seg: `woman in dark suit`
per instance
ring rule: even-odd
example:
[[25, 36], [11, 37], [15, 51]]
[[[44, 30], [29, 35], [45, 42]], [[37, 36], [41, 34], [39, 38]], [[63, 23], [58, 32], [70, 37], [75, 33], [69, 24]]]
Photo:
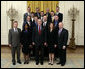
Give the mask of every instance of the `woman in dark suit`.
[[50, 23], [49, 28], [47, 34], [47, 40], [49, 53], [49, 64], [53, 65], [54, 55], [54, 50], [55, 46], [54, 48], [55, 42], [55, 35], [54, 24], [52, 23]]
[[32, 37], [32, 33], [31, 29], [27, 23], [25, 25], [24, 23], [24, 28], [21, 33], [21, 43], [23, 46], [22, 47], [22, 51], [24, 55], [24, 60], [25, 60], [24, 64], [28, 64], [29, 62], [29, 54], [31, 45]]

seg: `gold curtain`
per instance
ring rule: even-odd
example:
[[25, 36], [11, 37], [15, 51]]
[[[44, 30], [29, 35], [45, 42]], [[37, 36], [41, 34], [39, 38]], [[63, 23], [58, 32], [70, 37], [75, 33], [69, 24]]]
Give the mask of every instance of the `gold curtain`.
[[40, 11], [44, 11], [45, 14], [46, 12], [46, 8], [49, 8], [51, 12], [52, 9], [55, 13], [56, 9], [56, 5], [57, 7], [59, 5], [59, 1], [27, 1], [27, 6], [30, 6], [31, 8], [31, 12], [35, 12], [37, 7], [41, 8], [40, 9]]

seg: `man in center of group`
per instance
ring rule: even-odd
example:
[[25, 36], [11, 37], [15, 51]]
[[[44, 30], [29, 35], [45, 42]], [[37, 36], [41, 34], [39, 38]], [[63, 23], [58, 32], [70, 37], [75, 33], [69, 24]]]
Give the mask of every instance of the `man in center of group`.
[[44, 34], [45, 34], [43, 28], [42, 27], [42, 23], [41, 19], [38, 19], [38, 24], [36, 28], [35, 26], [33, 30], [32, 41], [33, 41], [32, 44], [35, 45], [35, 55], [36, 65], [40, 64], [39, 63], [39, 54], [40, 56], [40, 62], [42, 66], [43, 64], [44, 52], [44, 48], [43, 44], [46, 45], [45, 41], [46, 43], [45, 39], [46, 41]]

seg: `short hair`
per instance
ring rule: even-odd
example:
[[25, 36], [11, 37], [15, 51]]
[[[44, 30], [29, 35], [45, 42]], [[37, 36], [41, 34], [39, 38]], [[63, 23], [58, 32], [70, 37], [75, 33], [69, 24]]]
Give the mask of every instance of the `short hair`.
[[55, 16], [58, 16], [59, 17], [56, 13]]
[[44, 16], [47, 16], [45, 13]]
[[31, 14], [34, 14], [34, 12], [31, 12]]
[[38, 16], [37, 15], [33, 16], [38, 18]]
[[58, 7], [57, 5], [56, 8], [60, 9], [59, 5]]
[[52, 9], [51, 12], [54, 12]]
[[43, 12], [45, 11], [40, 11]]
[[31, 8], [29, 6], [26, 8]]
[[18, 24], [18, 21], [14, 21], [13, 24], [16, 23]]

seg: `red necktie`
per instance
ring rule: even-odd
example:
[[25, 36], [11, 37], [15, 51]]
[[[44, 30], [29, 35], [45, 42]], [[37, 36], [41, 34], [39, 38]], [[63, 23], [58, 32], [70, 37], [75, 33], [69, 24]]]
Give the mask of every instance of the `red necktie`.
[[41, 34], [41, 30], [39, 25], [39, 36]]

